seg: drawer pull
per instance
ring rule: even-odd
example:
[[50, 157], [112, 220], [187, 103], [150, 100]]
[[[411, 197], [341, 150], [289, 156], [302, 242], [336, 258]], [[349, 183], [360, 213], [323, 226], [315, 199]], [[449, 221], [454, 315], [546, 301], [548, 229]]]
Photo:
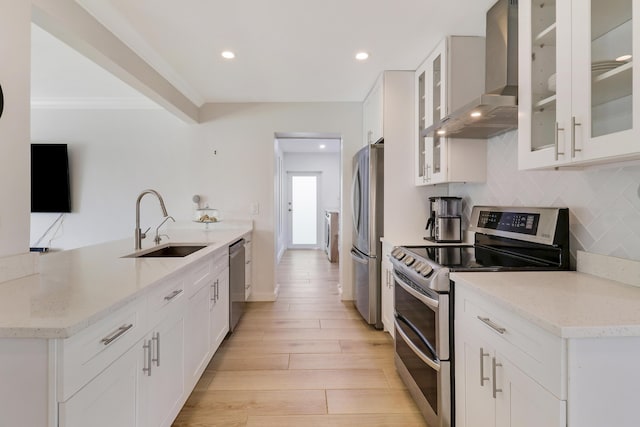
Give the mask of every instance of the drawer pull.
[[179, 289], [172, 292], [172, 293], [164, 298], [166, 301], [170, 301], [174, 299], [176, 297], [184, 291], [181, 289]]
[[108, 345], [124, 334], [128, 331], [133, 327], [133, 323], [128, 325], [124, 325], [118, 328], [118, 329], [108, 336], [102, 339], [101, 340], [100, 342], [106, 346]]
[[493, 398], [496, 399], [497, 395], [498, 392], [502, 392], [503, 390], [497, 388], [496, 368], [498, 367], [502, 367], [502, 363], [497, 363], [495, 357], [493, 357], [492, 360], [492, 365], [493, 385], [493, 391], [492, 389], [493, 394]]
[[505, 328], [501, 327], [492, 321], [491, 322], [490, 318], [486, 317], [477, 316], [478, 319], [494, 330], [500, 334], [504, 334], [506, 332]]
[[489, 355], [489, 353], [485, 353], [483, 348], [481, 346], [480, 351], [480, 384], [482, 388], [484, 386], [484, 382], [489, 380], [490, 378], [484, 376], [484, 357], [490, 356]]

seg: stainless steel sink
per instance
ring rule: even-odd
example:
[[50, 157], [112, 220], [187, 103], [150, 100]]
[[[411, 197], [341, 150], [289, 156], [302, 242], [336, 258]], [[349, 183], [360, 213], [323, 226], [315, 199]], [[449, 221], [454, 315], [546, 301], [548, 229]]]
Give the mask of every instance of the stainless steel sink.
[[131, 254], [124, 257], [130, 258], [153, 257], [184, 257], [189, 255], [193, 253], [206, 247], [206, 245], [167, 245], [157, 249], [149, 250], [143, 252]]

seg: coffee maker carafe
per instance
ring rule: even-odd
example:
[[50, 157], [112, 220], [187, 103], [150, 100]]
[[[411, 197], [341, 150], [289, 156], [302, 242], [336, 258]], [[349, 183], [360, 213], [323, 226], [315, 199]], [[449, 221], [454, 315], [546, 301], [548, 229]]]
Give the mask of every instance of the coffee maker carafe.
[[462, 198], [457, 197], [440, 196], [442, 197], [429, 197], [430, 207], [430, 215], [427, 221], [426, 228], [431, 233], [425, 239], [437, 242], [449, 243], [462, 242], [461, 215], [462, 210], [461, 207]]

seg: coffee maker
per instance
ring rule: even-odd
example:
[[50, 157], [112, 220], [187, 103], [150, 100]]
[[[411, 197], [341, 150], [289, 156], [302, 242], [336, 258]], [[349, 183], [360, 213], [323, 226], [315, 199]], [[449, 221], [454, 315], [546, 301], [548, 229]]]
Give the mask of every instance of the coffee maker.
[[453, 243], [462, 241], [461, 215], [462, 211], [462, 199], [459, 197], [440, 196], [440, 197], [429, 197], [430, 215], [427, 221], [426, 228], [431, 233], [424, 239], [432, 241], [446, 243]]

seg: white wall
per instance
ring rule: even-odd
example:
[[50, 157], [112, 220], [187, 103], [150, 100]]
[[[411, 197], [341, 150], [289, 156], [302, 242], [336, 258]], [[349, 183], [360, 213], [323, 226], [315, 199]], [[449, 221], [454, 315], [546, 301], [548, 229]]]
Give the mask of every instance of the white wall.
[[[120, 238], [131, 238], [133, 247], [135, 200], [141, 190], [152, 187], [164, 196], [169, 213], [179, 220], [188, 221], [191, 217], [191, 195], [200, 194], [204, 203], [221, 210], [223, 218], [252, 219], [254, 223], [254, 300], [273, 300], [275, 275], [274, 132], [301, 132], [338, 133], [343, 135], [345, 158], [351, 159], [360, 144], [362, 122], [361, 103], [276, 103], [272, 104], [224, 104], [206, 105], [203, 109], [206, 121], [200, 125], [185, 124], [167, 112], [160, 110], [33, 110], [32, 131], [34, 141], [65, 142], [69, 144], [72, 187], [73, 213], [67, 215], [61, 237], [53, 241], [53, 246], [65, 249]], [[149, 195], [142, 200], [143, 227], [156, 226], [161, 217], [157, 201]], [[35, 213], [32, 240], [36, 240], [56, 216]], [[340, 260], [348, 265], [342, 272], [341, 283], [351, 283], [350, 263]], [[260, 209], [258, 215], [249, 215], [251, 203], [257, 203]], [[347, 286], [343, 291], [344, 299], [352, 299], [352, 290]], [[346, 177], [351, 175], [351, 161], [344, 163]], [[342, 243], [350, 248], [350, 237]], [[342, 194], [349, 193], [343, 186]]]
[[[283, 133], [301, 132], [326, 134], [337, 133], [343, 136], [343, 155], [342, 166], [344, 176], [351, 176], [351, 159], [359, 147], [362, 136], [362, 112], [360, 103], [277, 103], [269, 104], [254, 103], [250, 104], [210, 104], [203, 107], [202, 141], [190, 143], [190, 183], [195, 192], [209, 196], [228, 215], [238, 216], [247, 215], [251, 203], [259, 203], [261, 213], [254, 217], [254, 248], [260, 255], [256, 261], [257, 280], [264, 280], [265, 286], [260, 282], [254, 292], [259, 299], [273, 299], [273, 290], [275, 257], [274, 230], [275, 219], [274, 190], [275, 165], [274, 156], [274, 132]], [[352, 299], [350, 262], [343, 254], [348, 255], [351, 243], [351, 228], [347, 225], [344, 231], [349, 238], [342, 241], [341, 256], [341, 281], [344, 299]], [[349, 204], [345, 197], [349, 192], [349, 180], [342, 180], [342, 213], [350, 215]], [[233, 178], [233, 191], [229, 190], [228, 184]], [[217, 149], [218, 155], [211, 155]], [[213, 173], [217, 179], [210, 179]]]
[[488, 144], [487, 182], [482, 184], [450, 184], [450, 194], [462, 196], [466, 228], [471, 206], [480, 204], [499, 205], [568, 207], [570, 212], [570, 245], [573, 256], [579, 250], [631, 259], [640, 260], [640, 163], [621, 163], [584, 169], [539, 171], [517, 171], [517, 130], [491, 139]]
[[[185, 140], [193, 136], [192, 125], [188, 125], [164, 110], [47, 110], [33, 109], [32, 114], [32, 142], [59, 142], [68, 144], [72, 193], [72, 213], [65, 215], [64, 223], [57, 236], [51, 243], [51, 248], [68, 249], [123, 238], [131, 238], [131, 250], [134, 248], [133, 235], [135, 227], [135, 201], [140, 191], [150, 188], [157, 190], [163, 197], [170, 215], [176, 218], [189, 219], [192, 204], [184, 171], [188, 168], [188, 152], [185, 146]], [[153, 231], [162, 219], [159, 203], [153, 196], [146, 195], [142, 200], [141, 213], [143, 231], [149, 226]], [[32, 214], [31, 245], [35, 242], [53, 222], [58, 214]], [[50, 233], [39, 246], [49, 246]]]
[[0, 0], [0, 82], [4, 96], [4, 112], [0, 120], [0, 258], [13, 255], [28, 253], [30, 197], [29, 137], [30, 49], [31, 5], [29, 1], [15, 0]]

